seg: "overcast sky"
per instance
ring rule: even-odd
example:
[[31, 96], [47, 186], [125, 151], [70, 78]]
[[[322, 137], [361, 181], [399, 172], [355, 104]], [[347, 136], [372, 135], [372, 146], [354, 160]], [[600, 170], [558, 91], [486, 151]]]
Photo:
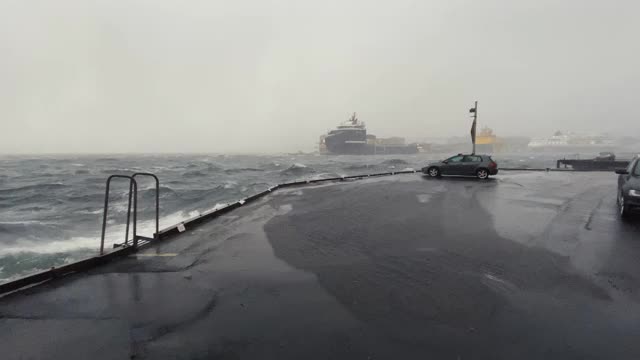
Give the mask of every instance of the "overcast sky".
[[95, 152], [265, 152], [315, 150], [319, 136], [356, 111], [374, 135], [418, 137], [467, 135], [470, 123], [467, 112], [475, 99], [480, 100], [479, 121], [501, 135], [539, 136], [562, 130], [640, 135], [637, 100], [640, 95], [640, 0], [388, 0], [226, 0], [0, 0], [0, 153]]

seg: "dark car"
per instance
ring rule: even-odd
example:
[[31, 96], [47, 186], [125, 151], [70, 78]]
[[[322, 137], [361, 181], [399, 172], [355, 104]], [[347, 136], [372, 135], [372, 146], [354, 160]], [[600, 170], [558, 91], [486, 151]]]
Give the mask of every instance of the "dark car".
[[633, 160], [632, 160], [626, 169], [620, 169], [615, 172], [619, 174], [618, 183], [618, 193], [617, 197], [619, 209], [621, 217], [625, 218], [629, 216], [632, 210], [640, 208], [640, 157], [637, 157]]
[[490, 156], [473, 154], [469, 155], [459, 154], [445, 160], [430, 164], [422, 169], [422, 172], [432, 177], [439, 177], [442, 175], [452, 175], [475, 176], [481, 179], [485, 179], [489, 177], [489, 175], [496, 175], [498, 172], [498, 165]]

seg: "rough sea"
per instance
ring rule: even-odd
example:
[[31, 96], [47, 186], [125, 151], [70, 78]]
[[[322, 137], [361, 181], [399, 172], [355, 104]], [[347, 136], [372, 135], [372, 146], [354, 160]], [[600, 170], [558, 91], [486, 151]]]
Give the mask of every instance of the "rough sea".
[[[39, 271], [96, 255], [99, 247], [106, 177], [113, 174], [130, 174], [136, 172], [152, 172], [160, 178], [160, 229], [171, 226], [197, 214], [261, 191], [276, 184], [301, 179], [310, 179], [413, 169], [418, 170], [430, 161], [445, 158], [448, 154], [434, 154], [362, 156], [290, 155], [266, 156], [232, 155], [191, 155], [114, 155], [0, 156], [0, 283]], [[112, 190], [107, 232], [107, 247], [123, 241], [127, 206], [126, 192], [129, 186], [124, 182], [115, 182]], [[138, 234], [150, 236], [153, 232], [154, 185], [149, 179], [139, 178], [139, 211]], [[494, 157], [502, 167], [555, 166], [555, 156], [512, 155]]]

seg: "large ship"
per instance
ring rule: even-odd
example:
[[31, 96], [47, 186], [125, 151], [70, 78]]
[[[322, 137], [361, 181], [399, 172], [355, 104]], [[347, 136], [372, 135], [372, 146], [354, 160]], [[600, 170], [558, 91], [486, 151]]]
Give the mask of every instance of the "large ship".
[[[526, 137], [510, 136], [499, 136], [490, 128], [485, 126], [477, 133], [476, 140], [476, 153], [488, 154], [511, 153], [523, 152], [527, 150], [527, 146], [530, 141], [530, 139]], [[455, 151], [455, 149], [451, 149], [450, 151]], [[467, 141], [465, 137], [463, 141]]]
[[476, 152], [481, 153], [492, 154], [498, 151], [500, 147], [499, 142], [496, 136], [493, 132], [493, 130], [487, 127], [483, 127], [476, 137]]
[[572, 133], [568, 133], [556, 131], [553, 136], [546, 138], [534, 138], [529, 142], [528, 147], [531, 151], [542, 152], [571, 153], [594, 153], [615, 151], [615, 146], [614, 141], [608, 137], [603, 135], [580, 135]]
[[405, 139], [400, 137], [382, 138], [377, 138], [375, 135], [367, 134], [366, 124], [358, 119], [355, 112], [348, 120], [338, 125], [336, 129], [330, 131], [326, 134], [321, 136], [319, 147], [321, 153], [340, 154], [370, 155], [375, 154], [413, 154], [419, 151], [417, 144], [406, 144]]

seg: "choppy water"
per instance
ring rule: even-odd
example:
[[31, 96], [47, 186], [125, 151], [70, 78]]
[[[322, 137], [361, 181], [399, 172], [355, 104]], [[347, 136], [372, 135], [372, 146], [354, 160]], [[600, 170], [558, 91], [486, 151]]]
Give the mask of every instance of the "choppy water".
[[[130, 174], [134, 172], [152, 172], [160, 177], [161, 228], [173, 225], [195, 214], [261, 191], [275, 184], [295, 180], [371, 173], [422, 167], [429, 161], [446, 157], [432, 154], [411, 155], [359, 156], [284, 155], [280, 156], [181, 155], [60, 156], [42, 156], [38, 157], [8, 156], [0, 157], [0, 282], [94, 255], [99, 245], [102, 211], [106, 178], [112, 174]], [[126, 210], [126, 184], [115, 184], [108, 222], [107, 243], [123, 241]], [[153, 216], [154, 197], [153, 183], [141, 177], [139, 187], [139, 234], [150, 236], [154, 229]], [[553, 166], [553, 157], [537, 158], [524, 156], [494, 157], [504, 166]]]

